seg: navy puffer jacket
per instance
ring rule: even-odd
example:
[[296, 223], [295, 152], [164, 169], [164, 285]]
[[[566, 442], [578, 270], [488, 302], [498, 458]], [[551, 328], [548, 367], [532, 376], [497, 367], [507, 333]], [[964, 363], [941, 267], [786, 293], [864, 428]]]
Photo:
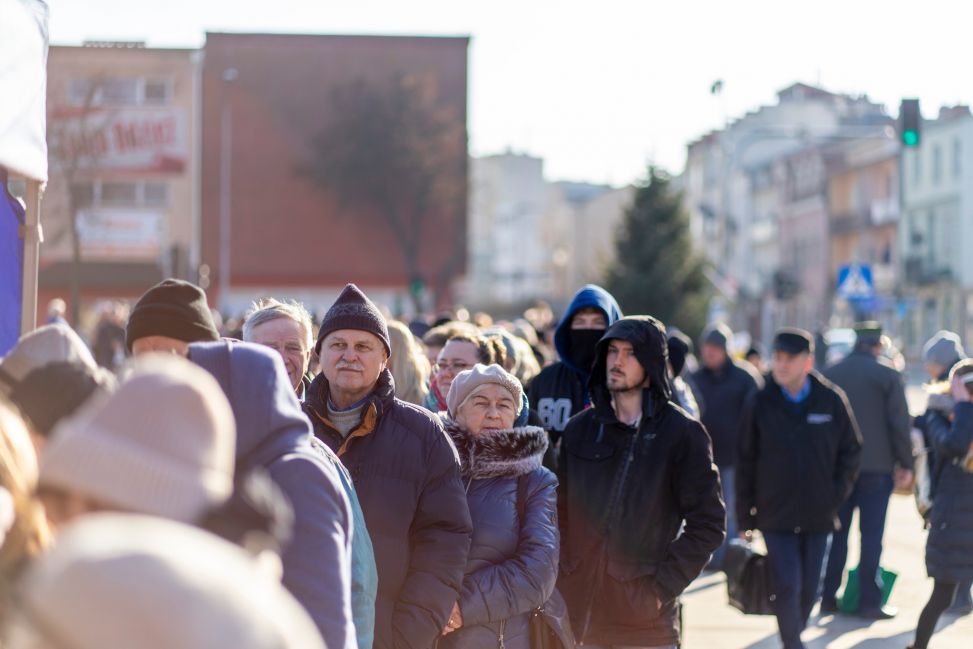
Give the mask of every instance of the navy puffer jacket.
[[[473, 527], [473, 539], [459, 601], [464, 623], [460, 629], [445, 636], [439, 643], [440, 649], [479, 649], [503, 646], [509, 649], [529, 649], [528, 613], [547, 602], [554, 590], [559, 552], [559, 535], [556, 518], [556, 477], [541, 465], [548, 442], [544, 428], [526, 427], [471, 436], [454, 422], [446, 420], [446, 428], [459, 452]], [[526, 474], [527, 483], [524, 522], [518, 521], [517, 502], [518, 477]], [[503, 643], [498, 642], [502, 631]]]
[[973, 441], [973, 403], [957, 403], [954, 408], [954, 420], [952, 426], [940, 412], [932, 411], [927, 416], [928, 431], [935, 449], [938, 478], [931, 512], [930, 529], [927, 541], [926, 564], [929, 576], [945, 582], [956, 583], [969, 583], [973, 578], [973, 473], [968, 473], [959, 464], [967, 454]]
[[316, 436], [335, 451], [352, 476], [373, 544], [379, 579], [375, 616], [374, 649], [430, 649], [444, 628], [460, 588], [469, 548], [471, 525], [456, 453], [436, 415], [394, 397], [394, 382], [390, 370], [384, 370], [366, 404], [358, 427], [343, 439], [326, 417], [330, 387], [323, 373], [313, 380], [303, 406], [313, 424]]

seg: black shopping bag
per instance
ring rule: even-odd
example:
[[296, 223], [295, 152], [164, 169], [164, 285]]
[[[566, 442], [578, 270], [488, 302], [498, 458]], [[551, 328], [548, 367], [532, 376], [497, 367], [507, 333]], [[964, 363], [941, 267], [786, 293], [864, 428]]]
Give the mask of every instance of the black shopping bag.
[[750, 543], [739, 539], [730, 540], [724, 560], [724, 568], [727, 579], [728, 600], [730, 605], [749, 615], [772, 615], [774, 596], [772, 591], [769, 567], [766, 556], [755, 551]]

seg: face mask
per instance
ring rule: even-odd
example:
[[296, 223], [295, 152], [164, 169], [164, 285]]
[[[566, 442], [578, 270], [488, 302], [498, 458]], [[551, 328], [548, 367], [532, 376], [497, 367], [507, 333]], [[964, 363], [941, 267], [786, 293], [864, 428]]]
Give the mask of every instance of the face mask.
[[570, 344], [568, 352], [569, 360], [577, 367], [585, 372], [589, 372], [596, 359], [596, 345], [605, 333], [604, 329], [572, 329], [570, 332]]

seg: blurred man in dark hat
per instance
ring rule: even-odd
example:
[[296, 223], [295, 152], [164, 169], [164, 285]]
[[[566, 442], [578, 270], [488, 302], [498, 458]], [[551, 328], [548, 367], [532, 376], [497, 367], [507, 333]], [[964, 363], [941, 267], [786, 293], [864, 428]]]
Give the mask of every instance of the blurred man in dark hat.
[[840, 527], [834, 534], [825, 576], [821, 612], [837, 612], [836, 593], [840, 585], [847, 555], [848, 533], [854, 509], [858, 508], [861, 537], [861, 556], [858, 574], [860, 593], [859, 616], [871, 619], [887, 619], [894, 616], [894, 610], [882, 607], [878, 572], [888, 503], [896, 481], [902, 486], [910, 486], [912, 479], [913, 458], [910, 437], [910, 420], [902, 377], [882, 355], [882, 326], [875, 321], [856, 324], [856, 344], [851, 354], [825, 372], [826, 377], [843, 390], [847, 396], [863, 439], [861, 470], [850, 497], [839, 510]]

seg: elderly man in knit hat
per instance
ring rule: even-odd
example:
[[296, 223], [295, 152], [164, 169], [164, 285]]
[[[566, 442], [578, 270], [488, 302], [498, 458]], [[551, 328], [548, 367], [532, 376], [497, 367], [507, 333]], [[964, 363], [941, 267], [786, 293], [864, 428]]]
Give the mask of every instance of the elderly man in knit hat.
[[380, 648], [425, 649], [433, 645], [447, 623], [461, 587], [471, 540], [471, 521], [456, 454], [435, 414], [395, 398], [392, 376], [388, 368], [390, 345], [386, 322], [377, 307], [354, 284], [348, 284], [322, 320], [316, 347], [322, 370], [308, 388], [304, 408], [313, 423], [316, 435], [337, 453], [352, 475], [374, 546], [379, 578], [375, 623], [375, 647]]
[[834, 534], [826, 569], [821, 607], [823, 613], [837, 612], [836, 594], [841, 582], [847, 556], [848, 534], [854, 510], [858, 509], [861, 534], [861, 548], [858, 576], [860, 584], [860, 603], [858, 615], [870, 619], [888, 619], [896, 612], [882, 606], [878, 573], [888, 504], [895, 482], [908, 488], [912, 479], [913, 458], [910, 436], [910, 420], [902, 376], [882, 354], [882, 326], [876, 322], [866, 322], [855, 325], [857, 339], [853, 351], [841, 361], [824, 371], [825, 377], [843, 390], [847, 396], [863, 438], [861, 470], [851, 495], [838, 511], [840, 527]]
[[153, 351], [185, 356], [190, 343], [220, 340], [220, 336], [207, 303], [206, 296], [201, 288], [183, 280], [167, 279], [148, 290], [139, 300], [131, 313], [126, 329], [126, 345], [129, 352], [136, 356]]
[[[749, 363], [736, 361], [728, 354], [728, 345], [734, 334], [724, 323], [717, 323], [710, 326], [703, 334], [700, 347], [701, 366], [692, 376], [693, 384], [698, 391], [702, 409], [701, 420], [712, 440], [714, 459], [719, 468], [727, 511], [727, 540], [734, 538], [737, 533], [734, 498], [735, 492], [737, 433], [741, 420], [743, 405], [748, 396], [763, 386], [763, 379]], [[710, 568], [720, 570], [722, 566], [727, 544], [725, 543], [714, 555]]]

